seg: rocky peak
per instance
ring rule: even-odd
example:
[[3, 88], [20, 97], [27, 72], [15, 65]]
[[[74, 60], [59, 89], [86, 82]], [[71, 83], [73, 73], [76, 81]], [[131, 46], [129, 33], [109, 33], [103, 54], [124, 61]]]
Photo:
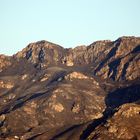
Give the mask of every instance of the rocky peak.
[[29, 61], [35, 65], [37, 65], [41, 63], [45, 67], [51, 63], [53, 64], [57, 64], [60, 60], [60, 59], [62, 56], [64, 52], [64, 50], [61, 46], [51, 43], [47, 41], [38, 41], [40, 42], [31, 43], [25, 48], [20, 52], [19, 52], [14, 56], [19, 59], [20, 58], [25, 58]]
[[140, 41], [140, 37], [128, 37], [124, 36], [126, 37], [121, 37], [114, 41], [107, 40], [97, 41], [88, 46], [81, 45], [74, 48], [65, 49], [62, 47], [58, 45], [44, 40], [33, 43], [31, 43], [25, 48], [20, 52], [19, 52], [14, 56], [18, 59], [21, 58], [25, 58], [35, 66], [40, 68], [43, 67], [48, 67], [48, 65], [56, 65], [73, 66], [92, 65], [92, 73], [103, 78], [104, 79], [110, 78], [114, 80], [131, 80], [135, 79], [140, 76], [139, 75], [139, 71], [138, 73], [140, 67], [139, 60]]

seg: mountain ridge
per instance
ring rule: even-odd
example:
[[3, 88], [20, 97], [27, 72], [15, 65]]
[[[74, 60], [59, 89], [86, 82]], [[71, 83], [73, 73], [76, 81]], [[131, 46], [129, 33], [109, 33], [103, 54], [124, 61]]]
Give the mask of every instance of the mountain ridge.
[[[31, 43], [25, 48], [21, 51], [12, 56], [14, 59], [18, 59], [25, 58], [36, 66], [39, 67], [46, 67], [49, 65], [59, 65], [72, 66], [91, 65], [95, 65], [92, 71], [96, 75], [100, 76], [104, 79], [108, 78], [108, 77], [114, 80], [120, 80], [124, 79], [125, 80], [134, 79], [139, 76], [138, 71], [140, 67], [139, 64], [139, 51], [140, 37], [129, 37], [123, 36], [114, 41], [105, 40], [99, 41], [94, 42], [88, 46], [78, 46], [74, 48], [66, 48], [66, 49], [56, 44], [46, 41], [40, 41], [33, 43]], [[128, 66], [131, 65], [139, 65], [133, 67], [137, 68], [139, 68], [134, 71], [135, 74], [130, 75], [130, 73], [132, 73], [131, 67]], [[136, 64], [132, 62], [134, 58]], [[114, 65], [114, 69], [112, 66], [110, 65]], [[127, 69], [128, 67], [128, 71], [126, 71]]]

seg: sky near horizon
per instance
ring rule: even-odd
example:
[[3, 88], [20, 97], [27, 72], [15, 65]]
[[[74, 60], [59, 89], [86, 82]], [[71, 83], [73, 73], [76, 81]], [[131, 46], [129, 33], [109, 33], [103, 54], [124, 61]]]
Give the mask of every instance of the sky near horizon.
[[72, 47], [79, 45], [88, 45], [97, 40], [102, 40], [106, 39], [115, 40], [121, 36], [140, 36], [140, 0], [21, 0], [0, 0], [0, 54], [11, 55], [21, 50], [29, 44], [29, 43], [34, 42], [41, 40], [46, 40], [60, 45], [67, 48]]

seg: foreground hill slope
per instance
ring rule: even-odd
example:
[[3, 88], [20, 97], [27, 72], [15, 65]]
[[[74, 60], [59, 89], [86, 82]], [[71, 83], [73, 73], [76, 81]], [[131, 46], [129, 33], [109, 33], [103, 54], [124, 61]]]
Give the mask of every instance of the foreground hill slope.
[[26, 48], [12, 56], [8, 56], [0, 55], [0, 139], [14, 140], [13, 139], [29, 140], [33, 139], [38, 140], [48, 140], [55, 139], [66, 140], [70, 139], [75, 140], [96, 139], [100, 140], [117, 139], [140, 139], [140, 126], [139, 122], [140, 116], [140, 37], [122, 37], [114, 41], [105, 40], [95, 42], [88, 46], [79, 46], [73, 49], [72, 48], [66, 49], [56, 44], [45, 41], [41, 41], [29, 44]]

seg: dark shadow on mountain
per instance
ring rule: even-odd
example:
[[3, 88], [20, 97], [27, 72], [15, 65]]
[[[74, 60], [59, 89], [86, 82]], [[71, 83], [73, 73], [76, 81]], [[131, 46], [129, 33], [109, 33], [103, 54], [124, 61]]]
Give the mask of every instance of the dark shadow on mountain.
[[71, 132], [69, 131], [74, 131], [72, 130], [78, 128], [83, 124], [78, 124], [80, 125], [74, 125], [68, 128], [61, 132], [57, 134], [52, 138], [49, 140], [54, 140], [59, 138], [65, 134]]
[[115, 77], [117, 73], [117, 68], [119, 65], [121, 61], [120, 57], [119, 59], [117, 59], [108, 64], [110, 69], [109, 68], [108, 77], [109, 77], [109, 76], [112, 72], [113, 70], [113, 73], [110, 77], [113, 81], [114, 80], [115, 80], [116, 77]]
[[117, 89], [114, 91], [108, 94], [105, 100], [105, 101], [107, 108], [111, 108], [113, 109], [118, 107], [126, 103], [132, 103], [137, 101], [140, 100], [140, 86], [138, 83], [137, 85], [133, 85], [128, 87]]
[[48, 91], [41, 93], [34, 93], [30, 95], [26, 95], [26, 96], [19, 98], [17, 100], [10, 103], [3, 107], [1, 111], [0, 109], [0, 115], [3, 114], [10, 113], [8, 112], [13, 111], [23, 106], [26, 102], [39, 97], [43, 96], [44, 94], [48, 94], [45, 96], [49, 96], [50, 95], [46, 92]]
[[132, 52], [130, 53], [140, 53], [140, 45], [136, 46]]
[[26, 59], [28, 60], [32, 55], [32, 48], [28, 50], [26, 54]]
[[87, 139], [90, 134], [94, 131], [96, 127], [102, 124], [105, 124], [107, 119], [113, 116], [116, 111], [117, 111], [117, 107], [118, 107], [126, 103], [132, 103], [140, 100], [140, 86], [138, 83], [137, 85], [133, 85], [128, 87], [117, 89], [114, 91], [109, 93], [105, 99], [106, 107], [105, 111], [103, 113], [103, 117], [99, 118], [100, 119], [93, 120], [93, 122], [87, 126], [87, 127], [83, 132], [80, 137], [80, 140], [84, 140]]
[[87, 127], [82, 133], [80, 137], [80, 140], [86, 140], [90, 134], [94, 131], [95, 128], [101, 124], [106, 122], [106, 118], [105, 117], [101, 117], [101, 118], [94, 120], [91, 124], [90, 123]]
[[133, 57], [126, 63], [125, 64], [122, 71], [122, 80], [125, 80], [125, 76], [127, 71], [127, 69], [129, 65], [133, 60], [135, 57], [136, 56]]
[[112, 48], [110, 52], [109, 52], [104, 60], [100, 63], [98, 67], [95, 71], [95, 75], [96, 73], [97, 72], [104, 66], [104, 65], [111, 57], [115, 56], [116, 52], [118, 48], [118, 46], [117, 46], [113, 48]]
[[42, 64], [44, 61], [45, 54], [42, 47], [38, 55], [39, 62], [40, 61]]

